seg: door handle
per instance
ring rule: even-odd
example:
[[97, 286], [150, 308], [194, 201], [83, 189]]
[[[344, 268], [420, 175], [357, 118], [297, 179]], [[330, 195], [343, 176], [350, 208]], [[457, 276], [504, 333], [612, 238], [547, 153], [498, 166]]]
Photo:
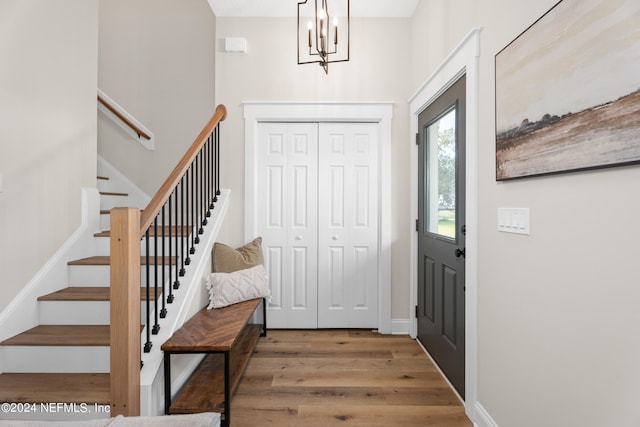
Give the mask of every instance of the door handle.
[[299, 241], [302, 240], [302, 236], [300, 235], [296, 235], [295, 238], [295, 240]]
[[333, 237], [332, 235], [332, 240], [336, 241], [340, 238], [336, 235], [334, 235]]
[[455, 256], [458, 257], [462, 256], [464, 259], [465, 255], [466, 248], [460, 249], [461, 248], [456, 248], [455, 252]]

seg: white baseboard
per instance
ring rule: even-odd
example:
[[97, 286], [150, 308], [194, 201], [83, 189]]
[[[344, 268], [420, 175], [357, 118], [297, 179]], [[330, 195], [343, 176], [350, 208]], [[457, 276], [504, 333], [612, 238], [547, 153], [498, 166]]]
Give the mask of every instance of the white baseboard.
[[391, 330], [392, 335], [410, 335], [412, 328], [412, 320], [408, 319], [392, 319]]
[[474, 407], [475, 416], [474, 426], [479, 427], [499, 427], [498, 425], [492, 418], [483, 406], [477, 401]]

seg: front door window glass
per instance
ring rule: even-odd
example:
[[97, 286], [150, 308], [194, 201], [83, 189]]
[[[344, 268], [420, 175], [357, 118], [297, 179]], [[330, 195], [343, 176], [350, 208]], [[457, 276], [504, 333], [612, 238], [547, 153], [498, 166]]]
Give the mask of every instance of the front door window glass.
[[425, 149], [426, 174], [424, 217], [425, 231], [447, 238], [456, 239], [456, 131], [455, 127], [456, 119], [456, 111], [454, 107], [437, 120], [426, 127], [425, 136]]

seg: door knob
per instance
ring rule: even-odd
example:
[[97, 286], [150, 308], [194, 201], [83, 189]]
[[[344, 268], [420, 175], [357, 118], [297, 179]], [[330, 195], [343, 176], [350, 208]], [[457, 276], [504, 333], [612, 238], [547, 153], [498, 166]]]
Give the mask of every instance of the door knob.
[[465, 252], [466, 248], [461, 249], [457, 248], [456, 248], [455, 252], [455, 256], [458, 257], [463, 256], [461, 257], [465, 257]]
[[340, 238], [336, 235], [334, 235], [333, 237], [332, 235], [332, 240], [336, 241], [337, 240]]
[[302, 236], [301, 235], [297, 235], [296, 237], [295, 235], [295, 240], [299, 240], [298, 241], [302, 240]]

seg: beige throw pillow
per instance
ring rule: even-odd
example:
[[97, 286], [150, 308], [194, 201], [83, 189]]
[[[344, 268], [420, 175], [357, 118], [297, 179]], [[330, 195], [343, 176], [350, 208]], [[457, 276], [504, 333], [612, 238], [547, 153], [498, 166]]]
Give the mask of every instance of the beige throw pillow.
[[261, 245], [262, 241], [261, 237], [257, 237], [256, 239], [242, 247], [234, 249], [224, 244], [219, 243], [215, 243], [213, 251], [213, 271], [217, 273], [230, 273], [236, 271], [253, 267], [264, 264], [264, 262]]
[[219, 308], [223, 307], [251, 299], [263, 297], [270, 300], [272, 291], [268, 288], [267, 275], [263, 265], [259, 265], [254, 267], [237, 271], [230, 273], [211, 273], [207, 279], [206, 286], [209, 293], [210, 304], [207, 308]]

